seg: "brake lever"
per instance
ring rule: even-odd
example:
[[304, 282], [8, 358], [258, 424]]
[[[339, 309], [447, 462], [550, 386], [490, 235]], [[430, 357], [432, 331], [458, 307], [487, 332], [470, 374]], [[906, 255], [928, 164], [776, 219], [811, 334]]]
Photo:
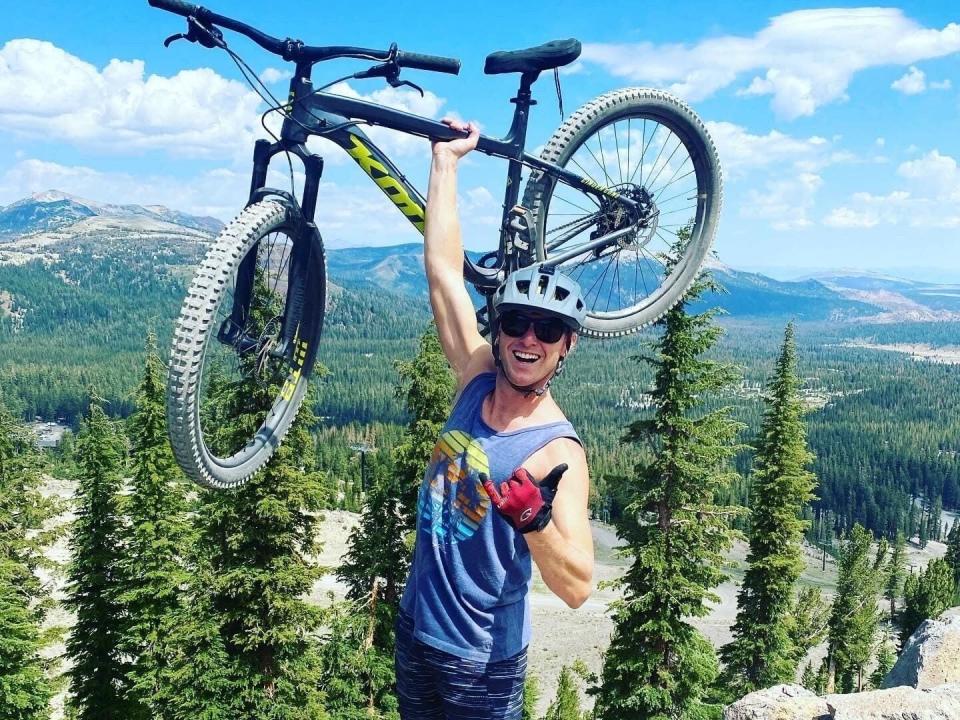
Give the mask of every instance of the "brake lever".
[[406, 80], [400, 80], [396, 77], [387, 76], [387, 81], [392, 87], [397, 88], [405, 85], [411, 87], [420, 93], [421, 97], [425, 97], [424, 90], [416, 84]]
[[194, 16], [187, 17], [188, 27], [187, 33], [179, 33], [166, 38], [163, 46], [168, 47], [174, 42], [181, 39], [199, 43], [203, 46], [209, 48], [224, 48], [226, 45], [224, 41], [222, 32], [217, 28], [212, 26], [208, 27], [199, 22]]
[[178, 33], [170, 36], [165, 39], [163, 44], [166, 49], [174, 42], [181, 39], [189, 39], [187, 34], [182, 33]]

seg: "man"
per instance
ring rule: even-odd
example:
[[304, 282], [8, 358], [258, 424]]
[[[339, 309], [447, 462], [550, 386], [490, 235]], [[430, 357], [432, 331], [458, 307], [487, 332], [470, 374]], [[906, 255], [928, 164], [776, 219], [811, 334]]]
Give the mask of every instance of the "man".
[[420, 491], [416, 549], [397, 624], [396, 671], [402, 719], [520, 719], [530, 628], [529, 588], [532, 557], [548, 587], [571, 607], [580, 607], [591, 591], [593, 548], [587, 510], [589, 480], [585, 455], [577, 435], [550, 394], [549, 384], [578, 340], [576, 334], [585, 315], [580, 288], [569, 278], [533, 267], [514, 272], [497, 291], [493, 352], [477, 330], [473, 305], [463, 283], [463, 253], [456, 203], [458, 161], [475, 147], [480, 133], [474, 125], [446, 119], [451, 128], [470, 133], [463, 139], [434, 143], [426, 210], [425, 263], [431, 302], [441, 344], [458, 381], [458, 398], [437, 444]]

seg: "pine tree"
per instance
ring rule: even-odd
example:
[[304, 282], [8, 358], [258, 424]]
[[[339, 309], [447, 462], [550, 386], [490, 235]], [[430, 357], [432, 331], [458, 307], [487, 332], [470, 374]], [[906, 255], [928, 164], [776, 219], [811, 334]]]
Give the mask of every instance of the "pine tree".
[[938, 495], [933, 500], [928, 523], [928, 534], [930, 538], [936, 541], [940, 541], [942, 536], [942, 498]]
[[805, 587], [800, 589], [791, 603], [786, 621], [789, 640], [792, 651], [791, 660], [796, 667], [812, 648], [821, 643], [827, 634], [831, 606], [823, 598], [819, 588]]
[[733, 509], [712, 505], [714, 494], [738, 476], [727, 467], [739, 448], [735, 438], [742, 427], [731, 419], [728, 407], [707, 411], [703, 405], [712, 394], [731, 386], [738, 376], [733, 368], [702, 357], [714, 346], [722, 331], [713, 321], [714, 311], [692, 316], [686, 306], [714, 284], [701, 278], [686, 297], [657, 324], [664, 330], [655, 347], [656, 382], [651, 394], [655, 411], [653, 418], [632, 423], [625, 438], [632, 442], [653, 442], [653, 460], [639, 464], [626, 492], [631, 499], [617, 523], [617, 532], [634, 561], [617, 584], [623, 591], [623, 598], [613, 603], [614, 634], [604, 660], [601, 684], [589, 692], [596, 695], [595, 715], [612, 720], [630, 717], [659, 718], [694, 718], [708, 711], [706, 695], [718, 672], [717, 654], [707, 640], [688, 621], [708, 614], [712, 591], [725, 577], [720, 568], [730, 541], [729, 518]]
[[904, 584], [904, 606], [900, 617], [901, 647], [905, 646], [910, 637], [924, 620], [936, 618], [951, 605], [955, 588], [952, 567], [943, 559], [935, 559], [930, 562], [925, 569], [916, 575], [909, 575]]
[[880, 688], [886, 676], [892, 668], [896, 661], [896, 657], [888, 637], [884, 637], [879, 646], [876, 657], [876, 665], [874, 670], [870, 677], [870, 683], [873, 688]]
[[157, 705], [167, 659], [164, 639], [169, 633], [177, 611], [181, 604], [181, 590], [190, 578], [184, 563], [191, 537], [187, 517], [186, 482], [176, 465], [166, 436], [164, 369], [152, 333], [147, 340], [145, 369], [137, 394], [137, 409], [129, 421], [132, 443], [132, 485], [126, 507], [129, 520], [124, 561], [123, 586], [119, 599], [130, 622], [125, 629], [124, 652], [133, 659], [129, 679], [131, 704], [138, 705], [143, 717], [148, 717], [147, 707], [151, 708], [154, 715], [163, 716], [166, 711]]
[[890, 620], [894, 621], [897, 616], [897, 609], [896, 602], [902, 592], [905, 570], [905, 539], [902, 532], [898, 532], [893, 547], [890, 559], [887, 566], [886, 575], [886, 582], [884, 590], [884, 597], [890, 602]]
[[957, 599], [960, 600], [960, 518], [956, 518], [947, 537], [947, 551], [944, 559], [950, 567], [952, 569]]
[[120, 564], [123, 554], [119, 496], [125, 451], [125, 442], [120, 432], [107, 417], [98, 398], [92, 397], [77, 440], [77, 459], [80, 472], [76, 494], [76, 514], [70, 544], [72, 559], [68, 574], [69, 583], [64, 604], [76, 614], [76, 620], [67, 639], [66, 651], [73, 664], [70, 670], [70, 704], [76, 711], [78, 720], [125, 720], [132, 713], [126, 698], [128, 683], [128, 665], [121, 648], [121, 633], [125, 620], [117, 595], [122, 586]]
[[44, 674], [44, 669], [38, 653], [40, 648], [39, 631], [35, 618], [28, 605], [28, 597], [16, 585], [22, 568], [5, 557], [0, 557], [0, 717], [11, 720], [43, 720], [49, 717], [49, 703], [52, 693], [50, 685]]
[[855, 524], [840, 553], [837, 591], [833, 603], [829, 624], [828, 653], [830, 674], [827, 691], [851, 692], [863, 690], [863, 671], [870, 658], [879, 620], [877, 605], [884, 579], [879, 567], [884, 559], [879, 553], [870, 561], [871, 534], [859, 524]]
[[37, 570], [55, 565], [43, 555], [44, 549], [60, 537], [61, 529], [44, 529], [45, 522], [62, 511], [62, 503], [52, 498], [45, 497], [41, 491], [42, 475], [46, 465], [43, 455], [36, 447], [34, 434], [10, 414], [0, 399], [0, 558], [7, 558], [13, 563], [12, 578], [25, 596], [38, 624], [42, 622], [52, 601], [36, 576]]
[[581, 707], [580, 696], [576, 676], [583, 677], [586, 673], [586, 668], [583, 664], [578, 662], [573, 668], [564, 665], [559, 674], [557, 691], [555, 699], [550, 704], [542, 720], [585, 720], [589, 717], [589, 713], [584, 712]]
[[[264, 471], [233, 492], [204, 491], [197, 513], [199, 534], [197, 558], [201, 566], [191, 605], [199, 610], [212, 611], [205, 624], [198, 623], [195, 636], [207, 642], [214, 627], [221, 637], [228, 665], [222, 672], [227, 676], [228, 690], [218, 701], [225, 706], [227, 716], [297, 720], [318, 717], [321, 699], [318, 689], [319, 659], [314, 635], [322, 620], [322, 610], [304, 599], [323, 572], [312, 559], [317, 554], [315, 513], [325, 504], [320, 475], [302, 469], [302, 451], [310, 445], [303, 419], [298, 419]], [[257, 388], [237, 388], [258, 400]], [[241, 416], [237, 432], [250, 436]], [[209, 647], [219, 654], [219, 644]]]
[[923, 506], [921, 507], [918, 534], [918, 544], [921, 549], [925, 548], [928, 543], [930, 535], [929, 515], [925, 510], [926, 506], [926, 502], [925, 500]]
[[50, 684], [44, 673], [44, 665], [38, 653], [41, 643], [40, 625], [47, 596], [32, 570], [39, 564], [40, 549], [35, 532], [50, 513], [38, 491], [40, 460], [26, 429], [15, 421], [0, 401], [0, 717], [16, 720], [41, 720], [49, 716], [49, 703], [52, 692]]
[[393, 692], [395, 677], [393, 655], [373, 645], [370, 618], [363, 603], [335, 602], [330, 594], [331, 606], [325, 611], [324, 624], [326, 631], [320, 654], [319, 684], [324, 690], [325, 708], [332, 720], [396, 720], [398, 716], [398, 702]]
[[[232, 492], [206, 491], [201, 494], [196, 513], [198, 538], [191, 558], [197, 565], [183, 614], [191, 620], [173, 632], [168, 652], [174, 658], [187, 658], [211, 669], [208, 677], [180, 669], [173, 660], [166, 682], [172, 717], [186, 718], [206, 700], [206, 718], [262, 718], [272, 720], [303, 720], [326, 717], [319, 685], [320, 665], [316, 636], [323, 619], [323, 610], [305, 599], [323, 572], [314, 559], [319, 549], [316, 539], [317, 513], [327, 501], [323, 478], [306, 458], [313, 454], [303, 409], [265, 469]], [[220, 453], [242, 446], [253, 434], [281, 388], [282, 373], [255, 365], [257, 359], [252, 353], [239, 358], [237, 375], [211, 377], [205, 421], [217, 433], [208, 439]], [[250, 331], [255, 336], [277, 313], [270, 308], [269, 286], [257, 277]]]
[[807, 447], [797, 371], [793, 323], [787, 325], [781, 353], [768, 389], [767, 407], [757, 443], [751, 494], [751, 522], [748, 567], [738, 595], [738, 616], [733, 628], [734, 640], [720, 650], [725, 667], [721, 681], [735, 699], [754, 690], [793, 681], [799, 659], [790, 634], [794, 587], [805, 565], [801, 545], [807, 522], [801, 519], [802, 511], [814, 496], [815, 476], [806, 469], [814, 458]]
[[536, 706], [540, 696], [540, 690], [538, 680], [532, 675], [528, 674], [525, 680], [523, 694], [523, 704], [521, 720], [537, 720], [536, 715]]

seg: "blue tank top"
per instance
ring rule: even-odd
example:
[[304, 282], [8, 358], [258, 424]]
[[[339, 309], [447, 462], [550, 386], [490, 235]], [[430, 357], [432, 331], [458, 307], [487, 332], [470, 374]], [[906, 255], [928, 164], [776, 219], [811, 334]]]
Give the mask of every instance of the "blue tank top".
[[477, 476], [482, 471], [499, 485], [532, 454], [556, 438], [565, 437], [580, 441], [569, 421], [562, 421], [505, 432], [496, 432], [482, 420], [482, 401], [494, 390], [496, 373], [483, 373], [472, 380], [461, 393], [435, 447], [419, 492], [416, 546], [411, 571], [401, 601], [401, 610], [413, 618], [414, 636], [423, 643], [456, 656], [484, 662], [494, 662], [516, 655], [528, 645], [530, 637], [530, 616], [528, 592], [531, 580], [531, 556], [525, 540], [497, 513]]

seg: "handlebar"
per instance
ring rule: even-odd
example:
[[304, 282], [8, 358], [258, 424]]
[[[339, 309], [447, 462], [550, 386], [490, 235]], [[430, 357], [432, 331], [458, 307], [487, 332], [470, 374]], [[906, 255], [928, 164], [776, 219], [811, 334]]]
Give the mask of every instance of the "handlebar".
[[395, 61], [398, 66], [452, 74], [459, 74], [460, 64], [459, 59], [400, 51], [380, 50], [348, 46], [308, 46], [299, 41], [288, 38], [283, 40], [270, 36], [251, 26], [197, 5], [180, 0], [147, 0], [150, 6], [185, 17], [192, 17], [204, 24], [219, 26], [243, 34], [269, 52], [281, 56], [284, 60], [298, 62], [317, 62], [330, 59], [349, 57], [383, 62]]
[[188, 3], [181, 0], [148, 0], [149, 4], [153, 7], [159, 8], [168, 12], [186, 17], [193, 15], [196, 16], [200, 6]]
[[460, 63], [458, 59], [402, 51], [398, 51], [396, 59], [399, 66], [430, 71], [446, 73], [455, 75], [459, 73]]

